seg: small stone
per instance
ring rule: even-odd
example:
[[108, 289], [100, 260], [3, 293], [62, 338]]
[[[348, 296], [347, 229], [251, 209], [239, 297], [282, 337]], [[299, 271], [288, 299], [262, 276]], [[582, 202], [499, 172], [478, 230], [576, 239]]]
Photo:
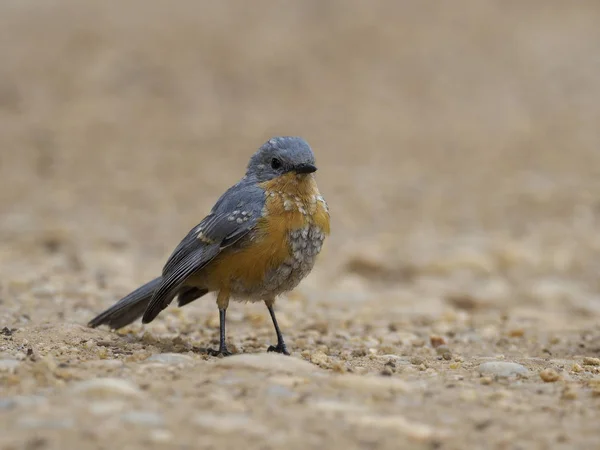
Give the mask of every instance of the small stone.
[[584, 357], [583, 360], [583, 365], [595, 366], [599, 366], [600, 364], [600, 358], [590, 357]]
[[143, 396], [143, 393], [138, 386], [131, 382], [123, 379], [113, 378], [98, 378], [79, 382], [73, 386], [73, 393], [95, 397], [120, 396], [135, 397], [139, 398]]
[[482, 385], [489, 385], [493, 383], [493, 378], [488, 376], [485, 376], [481, 378], [480, 381]]
[[345, 364], [341, 361], [336, 360], [332, 362], [330, 369], [333, 371], [337, 373], [343, 373], [347, 372], [347, 368]]
[[316, 351], [318, 352], [315, 352], [310, 355], [310, 359], [312, 363], [324, 368], [327, 368], [329, 365], [329, 360], [328, 356], [324, 353], [320, 351]]
[[392, 376], [393, 374], [393, 373], [392, 369], [388, 367], [384, 367], [384, 369], [379, 373], [383, 376]]
[[444, 360], [448, 361], [452, 359], [452, 354], [449, 352], [444, 352], [442, 356]]
[[418, 356], [413, 356], [410, 361], [412, 363], [410, 364], [416, 365], [418, 366], [423, 364], [424, 363], [424, 359], [422, 357]]
[[150, 427], [154, 427], [163, 425], [164, 421], [163, 417], [160, 414], [148, 411], [131, 411], [120, 415], [121, 419], [126, 422], [137, 425], [147, 426]]
[[510, 337], [517, 338], [522, 338], [525, 334], [525, 330], [520, 328], [518, 329], [513, 329], [508, 332], [508, 336]]
[[144, 361], [153, 362], [169, 365], [177, 365], [181, 364], [186, 365], [193, 364], [195, 360], [191, 357], [187, 355], [175, 353], [162, 353], [158, 354], [154, 354]]
[[14, 373], [19, 365], [21, 364], [19, 360], [13, 359], [0, 359], [0, 373]]
[[238, 369], [238, 368], [286, 373], [291, 374], [304, 374], [313, 373], [319, 371], [318, 367], [304, 360], [289, 356], [276, 353], [261, 353], [259, 354], [241, 354], [219, 359], [215, 362], [215, 366], [228, 369]]
[[560, 375], [553, 369], [545, 369], [539, 372], [541, 379], [545, 382], [555, 382], [559, 380], [560, 379]]
[[572, 365], [572, 372], [576, 373], [580, 373], [584, 370], [581, 365], [580, 365], [576, 363]]
[[528, 373], [527, 369], [523, 365], [516, 363], [511, 362], [495, 361], [491, 361], [480, 364], [478, 369], [481, 374], [485, 374], [494, 375], [500, 377], [508, 377], [516, 375], [524, 375]]
[[433, 348], [437, 348], [443, 345], [446, 345], [446, 340], [441, 336], [435, 335], [431, 335], [430, 338], [430, 342]]

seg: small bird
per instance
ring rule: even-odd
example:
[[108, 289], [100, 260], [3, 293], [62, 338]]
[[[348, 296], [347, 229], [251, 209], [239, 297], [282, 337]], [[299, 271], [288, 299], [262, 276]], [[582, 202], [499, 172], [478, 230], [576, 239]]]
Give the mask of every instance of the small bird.
[[179, 308], [211, 292], [216, 292], [220, 323], [220, 341], [218, 351], [209, 350], [209, 354], [226, 356], [230, 355], [226, 345], [226, 313], [230, 299], [241, 301], [265, 301], [277, 335], [277, 345], [271, 345], [267, 350], [289, 355], [274, 312], [275, 299], [279, 294], [293, 290], [312, 270], [325, 238], [330, 232], [330, 218], [328, 205], [318, 190], [314, 175], [317, 169], [313, 152], [308, 143], [300, 137], [273, 137], [261, 146], [251, 157], [244, 177], [220, 197], [208, 215], [183, 238], [166, 262], [161, 275], [132, 292], [89, 322], [89, 326], [94, 328], [104, 324], [114, 329], [119, 329], [142, 317], [142, 323], [149, 323], [177, 297]]

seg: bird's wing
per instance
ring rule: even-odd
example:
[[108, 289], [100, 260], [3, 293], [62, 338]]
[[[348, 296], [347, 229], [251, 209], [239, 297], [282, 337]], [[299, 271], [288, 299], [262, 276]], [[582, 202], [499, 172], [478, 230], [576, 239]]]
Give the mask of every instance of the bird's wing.
[[217, 201], [210, 214], [191, 230], [175, 249], [167, 261], [163, 269], [162, 280], [144, 314], [142, 321], [146, 323], [151, 322], [162, 310], [168, 306], [188, 277], [203, 268], [211, 261], [225, 248], [235, 243], [252, 229], [260, 218], [265, 201], [264, 190], [253, 184], [242, 181], [232, 187]]

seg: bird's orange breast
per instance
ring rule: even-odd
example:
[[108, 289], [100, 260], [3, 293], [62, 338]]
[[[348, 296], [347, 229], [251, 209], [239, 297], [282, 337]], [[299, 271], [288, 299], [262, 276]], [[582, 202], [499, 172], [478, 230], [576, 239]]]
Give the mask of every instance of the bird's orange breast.
[[267, 272], [278, 267], [290, 257], [289, 235], [293, 231], [309, 225], [317, 225], [326, 236], [330, 231], [330, 223], [327, 205], [319, 192], [313, 175], [298, 176], [294, 173], [289, 173], [275, 179], [259, 184], [265, 191], [266, 198], [262, 216], [245, 245], [241, 249], [223, 251], [206, 269], [205, 277], [213, 289], [227, 289], [231, 280], [237, 280], [249, 285], [262, 282]]

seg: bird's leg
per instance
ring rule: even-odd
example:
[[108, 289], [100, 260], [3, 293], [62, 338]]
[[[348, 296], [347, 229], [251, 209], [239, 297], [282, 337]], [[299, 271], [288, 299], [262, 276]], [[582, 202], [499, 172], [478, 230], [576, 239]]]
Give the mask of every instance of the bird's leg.
[[221, 289], [217, 297], [217, 305], [219, 309], [220, 333], [219, 350], [209, 349], [208, 353], [214, 356], [229, 356], [232, 354], [227, 349], [225, 339], [226, 341], [226, 311], [228, 307], [229, 301], [229, 293]]
[[266, 300], [265, 299], [265, 303], [269, 311], [276, 332], [277, 338], [277, 346], [269, 346], [267, 352], [274, 352], [281, 353], [285, 355], [290, 355], [287, 349], [280, 329], [276, 318], [273, 306], [274, 304], [274, 299]]

